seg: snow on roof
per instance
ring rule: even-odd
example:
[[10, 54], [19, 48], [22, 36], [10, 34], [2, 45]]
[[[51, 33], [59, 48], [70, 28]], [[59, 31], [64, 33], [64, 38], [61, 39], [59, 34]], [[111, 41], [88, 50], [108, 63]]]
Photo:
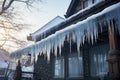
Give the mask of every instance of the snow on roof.
[[52, 28], [57, 27], [56, 25], [57, 25], [63, 21], [64, 21], [64, 18], [63, 18], [59, 16], [56, 17], [49, 22], [41, 28], [30, 35], [35, 38], [33, 38], [34, 40], [34, 41], [36, 40], [34, 39], [42, 33]]
[[[71, 16], [65, 20], [61, 22], [62, 24], [62, 22], [65, 23], [67, 22], [76, 16], [81, 15], [81, 13], [82, 13], [92, 8], [101, 3], [105, 1], [106, 0], [100, 0], [95, 3], [91, 5], [90, 5], [87, 7], [79, 11], [75, 14]], [[45, 35], [46, 37], [46, 33], [42, 34], [41, 36], [41, 34], [37, 34], [33, 36], [30, 37], [35, 41], [37, 41], [36, 38], [36, 37], [40, 37], [44, 38]], [[59, 26], [59, 24], [55, 25], [54, 26], [49, 28], [50, 29], [54, 28], [55, 27]], [[41, 33], [45, 32], [43, 31], [41, 32], [39, 33]]]
[[100, 3], [104, 2], [106, 0], [100, 0], [95, 3], [79, 11], [75, 14], [66, 19], [67, 20], [69, 20], [74, 17], [80, 14], [80, 13], [84, 13], [83, 12], [88, 10], [92, 8]]
[[[68, 19], [72, 18], [73, 17], [76, 16], [81, 13], [85, 11], [90, 9], [91, 8], [92, 8], [100, 3], [104, 2], [106, 0], [98, 0], [93, 4], [87, 6], [89, 7], [87, 7], [83, 9], [82, 9], [75, 14], [73, 15], [75, 16], [71, 15], [70, 18], [69, 15], [67, 16], [69, 17]], [[71, 10], [72, 12], [72, 8], [74, 5], [75, 1], [78, 1], [76, 0], [72, 0], [68, 9], [66, 13], [69, 14], [70, 13]]]
[[[50, 58], [50, 52], [54, 53], [56, 57], [57, 55], [57, 50], [59, 47], [59, 54], [61, 54], [61, 48], [64, 44], [65, 39], [67, 36], [67, 39], [70, 43], [71, 45], [71, 39], [72, 41], [77, 43], [77, 49], [79, 54], [80, 52], [80, 45], [81, 47], [83, 43], [84, 45], [85, 37], [86, 37], [88, 42], [93, 44], [96, 40], [98, 36], [98, 24], [96, 23], [101, 22], [103, 22], [103, 24], [109, 27], [110, 23], [111, 18], [112, 19], [116, 19], [117, 21], [117, 26], [118, 24], [117, 28], [119, 31], [120, 33], [120, 15], [119, 17], [120, 11], [120, 2], [118, 3], [113, 5], [96, 14], [93, 15], [84, 20], [70, 26], [58, 31], [54, 34], [51, 35], [46, 38], [41, 40], [42, 41], [36, 42], [36, 43], [32, 45], [22, 49], [14, 52], [11, 56], [16, 57], [20, 57], [20, 56], [25, 54], [26, 52], [30, 52], [31, 50], [32, 55], [36, 54], [36, 57], [40, 51], [40, 53], [48, 54], [47, 55], [48, 61]], [[102, 28], [103, 27], [101, 23], [100, 26]], [[101, 30], [102, 33], [102, 29]], [[20, 53], [22, 54], [19, 54]]]

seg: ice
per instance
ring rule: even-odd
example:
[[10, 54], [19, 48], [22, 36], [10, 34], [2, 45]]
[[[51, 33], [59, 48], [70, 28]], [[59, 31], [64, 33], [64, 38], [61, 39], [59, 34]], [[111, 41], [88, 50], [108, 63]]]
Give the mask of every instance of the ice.
[[[120, 9], [120, 3], [116, 3], [118, 4], [115, 4], [109, 7], [98, 13], [93, 15], [82, 21], [78, 22], [75, 24], [70, 25], [70, 26], [58, 31], [55, 33], [42, 40], [35, 43], [30, 46], [24, 48], [16, 51], [12, 53], [11, 57], [21, 57], [21, 55], [27, 55], [28, 51], [29, 52], [32, 54], [38, 55], [39, 53], [39, 52], [44, 54], [47, 55], [47, 59], [50, 60], [50, 53], [52, 52], [57, 57], [59, 51], [60, 56], [61, 54], [61, 49], [64, 45], [64, 41], [66, 41], [66, 39], [69, 43], [70, 41], [70, 51], [72, 47], [71, 46], [71, 41], [75, 42], [77, 45], [77, 50], [80, 55], [80, 47], [84, 46], [85, 40], [89, 42], [90, 44], [94, 44], [96, 41], [98, 37], [98, 32], [100, 32], [102, 33], [103, 25], [107, 25], [105, 26], [108, 27], [110, 26], [110, 21], [114, 19], [116, 20], [116, 25], [117, 25], [116, 27], [120, 33], [120, 15], [119, 17]], [[100, 31], [97, 30], [100, 28], [101, 28]]]

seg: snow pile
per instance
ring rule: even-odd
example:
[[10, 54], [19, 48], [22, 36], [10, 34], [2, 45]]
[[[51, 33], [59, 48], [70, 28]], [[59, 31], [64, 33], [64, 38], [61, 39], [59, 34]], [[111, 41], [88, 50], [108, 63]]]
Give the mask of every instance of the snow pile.
[[37, 56], [39, 53], [39, 52], [44, 54], [47, 55], [47, 59], [50, 60], [50, 52], [54, 53], [57, 57], [57, 50], [58, 52], [57, 48], [59, 48], [59, 54], [61, 54], [61, 48], [64, 44], [64, 41], [67, 39], [70, 43], [70, 45], [72, 40], [73, 42], [77, 43], [77, 49], [79, 54], [80, 52], [80, 45], [81, 47], [84, 43], [85, 41], [85, 37], [88, 42], [94, 44], [98, 36], [98, 27], [100, 28], [99, 32], [102, 32], [103, 27], [109, 27], [111, 23], [110, 24], [111, 20], [115, 19], [117, 21], [116, 24], [117, 22], [117, 27], [116, 27], [120, 33], [120, 15], [119, 17], [120, 11], [120, 3], [116, 3], [118, 4], [115, 4], [109, 7], [98, 13], [91, 16], [84, 20], [70, 26], [56, 32], [55, 34], [51, 35], [44, 39], [32, 45], [17, 51], [13, 52], [11, 56], [12, 57], [17, 57], [17, 58], [22, 56], [23, 55], [27, 55], [29, 51], [30, 52], [32, 56], [33, 57]]

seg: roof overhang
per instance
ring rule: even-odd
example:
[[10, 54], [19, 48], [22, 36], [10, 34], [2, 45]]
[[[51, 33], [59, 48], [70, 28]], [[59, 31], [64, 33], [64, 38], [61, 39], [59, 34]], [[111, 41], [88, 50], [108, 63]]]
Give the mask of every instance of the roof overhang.
[[80, 49], [80, 46], [84, 44], [85, 40], [85, 35], [89, 43], [90, 40], [93, 45], [94, 42], [96, 38], [97, 40], [98, 35], [98, 27], [100, 27], [101, 28], [99, 32], [103, 33], [102, 32], [102, 27], [103, 29], [105, 25], [107, 28], [107, 30], [110, 26], [111, 22], [113, 19], [117, 20], [117, 22], [118, 26], [116, 26], [116, 30], [117, 28], [120, 34], [120, 15], [119, 17], [120, 9], [120, 2], [116, 4], [111, 6], [96, 14], [95, 14], [84, 20], [76, 23], [77, 24], [70, 25], [70, 26], [58, 31], [54, 34], [53, 34], [42, 40], [32, 45], [17, 51], [12, 53], [11, 57], [21, 57], [19, 56], [24, 55], [28, 52], [31, 52], [32, 56], [35, 52], [37, 56], [39, 53], [39, 52], [44, 54], [47, 55], [48, 61], [50, 58], [50, 52], [53, 51], [55, 51], [51, 53], [55, 53], [53, 54], [57, 55], [57, 50], [59, 47], [59, 53], [61, 52], [61, 48], [64, 44], [64, 42], [66, 39], [67, 37], [67, 41], [68, 39], [70, 43], [71, 41], [71, 40], [77, 44], [77, 49], [79, 53]]
[[[60, 30], [66, 27], [69, 27], [69, 25], [76, 23], [85, 19], [90, 16], [99, 12], [103, 10], [107, 7], [112, 5], [118, 2], [120, 2], [120, 0], [105, 0], [104, 2], [104, 0], [100, 2], [91, 6], [80, 11], [74, 15], [70, 17], [64, 21], [57, 25], [55, 25], [59, 27], [55, 27], [48, 29], [50, 30], [45, 31], [42, 33], [38, 35], [38, 38], [37, 36], [35, 42], [36, 40], [36, 42], [41, 40], [42, 39], [43, 39], [49, 36], [50, 35], [55, 33], [55, 32]], [[32, 37], [32, 36], [28, 36], [28, 40], [34, 37]]]

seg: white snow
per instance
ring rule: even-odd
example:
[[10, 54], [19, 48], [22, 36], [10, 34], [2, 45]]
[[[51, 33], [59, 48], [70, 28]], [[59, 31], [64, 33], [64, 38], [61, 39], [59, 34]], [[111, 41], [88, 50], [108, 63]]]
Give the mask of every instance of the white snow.
[[30, 66], [27, 66], [29, 67], [23, 66], [22, 67], [22, 71], [27, 72], [33, 72], [33, 68], [34, 70], [33, 66], [34, 65]]
[[[42, 41], [37, 42], [34, 44], [25, 48], [18, 50], [14, 52], [13, 52], [11, 56], [14, 57], [21, 57], [21, 55], [27, 55], [29, 51], [32, 55], [35, 53], [35, 55], [36, 57], [39, 53], [40, 51], [40, 55], [42, 53], [46, 55], [47, 53], [47, 58], [49, 61], [50, 57], [50, 52], [54, 51], [54, 53], [57, 57], [57, 47], [59, 47], [60, 51], [59, 49], [59, 54], [61, 54], [61, 47], [64, 45], [65, 37], [67, 37], [67, 40], [70, 41], [72, 40], [73, 41], [77, 43], [77, 49], [79, 54], [80, 52], [80, 46], [82, 46], [84, 44], [85, 38], [86, 37], [89, 43], [95, 43], [96, 40], [94, 39], [97, 39], [98, 35], [98, 27], [97, 23], [100, 22], [107, 22], [105, 23], [108, 27], [110, 23], [111, 18], [112, 19], [118, 20], [117, 21], [117, 26], [119, 27], [117, 27], [120, 33], [120, 15], [119, 17], [120, 11], [120, 3], [116, 3], [118, 4], [115, 4], [109, 7], [98, 13], [91, 16], [86, 19], [75, 24], [71, 25], [70, 26], [58, 31], [54, 34], [51, 35], [46, 38], [41, 40]], [[101, 33], [102, 31], [102, 23], [101, 25]], [[35, 56], [31, 56], [33, 57]]]

